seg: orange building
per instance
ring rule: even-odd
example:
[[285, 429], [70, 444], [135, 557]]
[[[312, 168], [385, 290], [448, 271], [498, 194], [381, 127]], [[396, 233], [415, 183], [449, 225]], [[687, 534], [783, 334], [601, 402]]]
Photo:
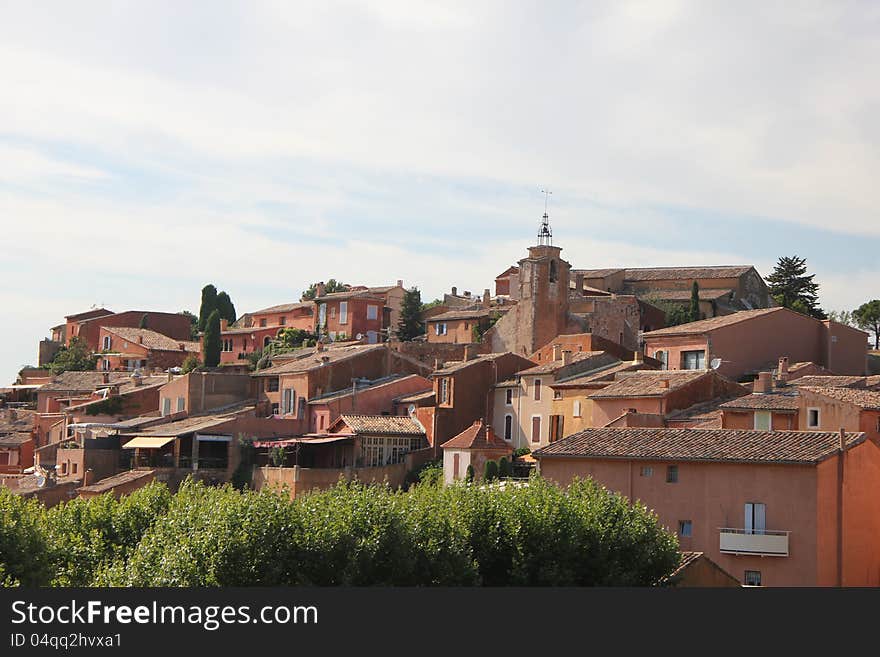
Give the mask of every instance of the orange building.
[[427, 334], [427, 341], [434, 343], [472, 343], [479, 342], [482, 334], [490, 325], [490, 311], [484, 308], [468, 310], [451, 310], [431, 317], [426, 320]]
[[189, 355], [200, 356], [201, 348], [199, 341], [177, 340], [152, 330], [126, 327], [107, 327], [101, 326], [99, 332], [100, 352], [96, 368], [105, 371], [132, 371], [137, 369], [154, 370], [163, 370], [181, 366]]
[[682, 550], [703, 552], [746, 585], [781, 586], [879, 586], [880, 580], [880, 515], [876, 503], [880, 490], [880, 446], [864, 433], [628, 428], [587, 429], [535, 452], [542, 476], [565, 485], [575, 477], [589, 477], [653, 509], [664, 526], [677, 533]]

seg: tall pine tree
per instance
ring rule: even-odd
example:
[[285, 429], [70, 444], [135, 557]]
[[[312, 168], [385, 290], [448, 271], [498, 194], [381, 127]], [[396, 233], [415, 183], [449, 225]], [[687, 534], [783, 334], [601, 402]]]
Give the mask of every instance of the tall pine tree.
[[210, 367], [215, 367], [219, 365], [221, 354], [220, 315], [217, 309], [214, 309], [207, 319], [205, 327], [203, 345], [203, 358], [205, 366]]
[[777, 304], [786, 308], [820, 319], [825, 319], [826, 315], [818, 304], [818, 291], [819, 285], [813, 281], [815, 274], [807, 275], [806, 259], [795, 256], [790, 257], [780, 257], [773, 271], [766, 279], [770, 292]]
[[217, 309], [217, 289], [213, 284], [209, 284], [203, 287], [201, 294], [201, 303], [199, 311], [197, 327], [199, 332], [205, 331], [207, 321], [212, 312]]
[[421, 299], [420, 292], [416, 286], [404, 292], [397, 329], [397, 338], [401, 341], [410, 341], [424, 333], [425, 328], [421, 313]]
[[699, 299], [699, 286], [696, 280], [694, 281], [692, 287], [689, 314], [689, 321], [693, 322], [701, 319]]

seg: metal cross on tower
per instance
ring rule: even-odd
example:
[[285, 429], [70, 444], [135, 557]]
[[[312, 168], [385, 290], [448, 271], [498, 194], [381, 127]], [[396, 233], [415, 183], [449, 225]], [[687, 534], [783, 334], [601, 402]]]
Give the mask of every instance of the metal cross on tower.
[[549, 190], [541, 189], [541, 193], [545, 194], [545, 206], [540, 229], [538, 235], [538, 245], [552, 245], [552, 231], [550, 227], [548, 211], [547, 211], [549, 195], [553, 193]]

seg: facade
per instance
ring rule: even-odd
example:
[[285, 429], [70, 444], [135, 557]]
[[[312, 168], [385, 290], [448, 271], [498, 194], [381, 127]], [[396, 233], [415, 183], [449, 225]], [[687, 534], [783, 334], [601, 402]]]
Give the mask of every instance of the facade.
[[384, 297], [371, 293], [367, 290], [357, 290], [353, 291], [329, 293], [316, 296], [315, 333], [332, 341], [363, 340], [370, 344], [381, 342], [387, 338], [387, 330], [390, 326], [390, 308], [387, 312]]
[[448, 485], [466, 478], [468, 467], [472, 467], [474, 472], [474, 481], [482, 481], [486, 463], [491, 460], [496, 462], [503, 457], [510, 459], [512, 452], [510, 445], [496, 434], [491, 426], [486, 425], [481, 418], [455, 437], [442, 444], [444, 481]]
[[191, 341], [191, 322], [187, 316], [177, 313], [135, 310], [116, 313], [103, 309], [67, 317], [64, 333], [66, 344], [69, 345], [72, 338], [77, 336], [95, 353], [102, 351], [100, 333], [101, 327], [116, 328], [145, 328], [178, 341]]
[[479, 342], [482, 335], [489, 327], [491, 322], [490, 318], [491, 312], [487, 309], [482, 308], [473, 310], [452, 310], [430, 317], [425, 321], [427, 341], [431, 343], [453, 343], [466, 344]]
[[535, 452], [542, 475], [565, 485], [575, 477], [589, 477], [656, 511], [662, 524], [678, 534], [682, 551], [700, 551], [745, 585], [780, 586], [880, 586], [880, 552], [876, 545], [880, 531], [880, 516], [875, 509], [880, 487], [880, 447], [863, 433], [626, 428], [585, 430]]
[[147, 329], [124, 327], [107, 327], [101, 326], [98, 333], [100, 349], [96, 368], [103, 371], [166, 370], [173, 367], [180, 367], [189, 355], [200, 356], [201, 346], [198, 341], [176, 340], [155, 331]]

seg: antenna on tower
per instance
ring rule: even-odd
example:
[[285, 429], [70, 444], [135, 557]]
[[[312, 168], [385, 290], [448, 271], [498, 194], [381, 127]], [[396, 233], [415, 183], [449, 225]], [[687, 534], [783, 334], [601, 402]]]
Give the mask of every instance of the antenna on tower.
[[538, 245], [552, 245], [552, 231], [549, 224], [548, 206], [549, 196], [553, 193], [548, 189], [543, 189], [539, 190], [545, 195], [545, 202], [544, 213], [542, 217], [542, 221], [538, 236]]

